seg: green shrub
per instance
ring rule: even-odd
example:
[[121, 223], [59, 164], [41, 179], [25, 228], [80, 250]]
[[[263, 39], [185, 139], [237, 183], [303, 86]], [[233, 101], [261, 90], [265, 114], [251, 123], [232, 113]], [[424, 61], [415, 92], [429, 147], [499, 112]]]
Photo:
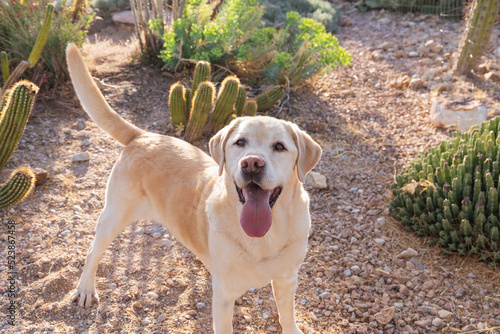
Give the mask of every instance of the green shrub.
[[311, 18], [325, 26], [327, 32], [336, 32], [338, 28], [338, 24], [340, 17], [340, 11], [330, 2], [323, 0], [286, 0], [282, 1], [262, 0], [260, 2], [264, 7], [264, 12], [263, 19], [266, 25], [266, 26], [275, 27], [283, 24], [286, 20], [286, 13], [293, 11], [298, 12], [303, 17]]
[[[46, 6], [51, 1], [47, 0], [36, 1], [27, 0], [22, 3], [14, 0], [5, 1], [0, 1], [0, 49], [7, 51], [11, 63], [18, 63], [23, 60], [27, 60], [42, 25]], [[43, 75], [47, 78], [53, 76], [50, 80], [52, 84], [66, 80], [68, 76], [65, 57], [65, 48], [68, 43], [73, 42], [79, 46], [83, 44], [88, 26], [93, 15], [84, 15], [81, 20], [73, 22], [72, 17], [72, 9], [66, 5], [67, 1], [62, 1], [54, 16], [50, 32], [37, 67], [26, 73], [37, 83]]]
[[92, 0], [92, 7], [98, 9], [99, 11], [99, 15], [103, 17], [108, 17], [110, 16], [112, 12], [123, 9], [130, 8], [130, 1], [128, 0]]
[[[256, 0], [234, 0], [226, 1], [212, 21], [210, 18], [214, 7], [201, 0], [188, 0], [183, 18], [174, 21], [172, 28], [161, 37], [166, 45], [160, 56], [166, 67], [176, 68], [185, 62], [189, 63], [193, 60], [203, 60], [226, 66], [237, 73], [239, 77], [250, 83], [259, 84], [263, 82], [275, 84], [294, 84], [307, 79], [319, 72], [350, 63], [351, 58], [345, 49], [339, 46], [337, 39], [325, 30], [323, 25], [309, 18], [302, 18], [297, 12], [289, 12], [284, 26], [281, 30], [270, 27], [259, 28], [262, 16], [262, 8]], [[160, 22], [154, 21], [149, 23], [154, 30], [160, 31]]]
[[430, 148], [427, 152], [423, 152], [398, 175], [391, 189], [395, 197], [390, 206], [390, 212], [411, 231], [415, 231], [420, 236], [430, 236], [430, 245], [438, 244], [445, 249], [445, 253], [457, 253], [462, 256], [478, 254], [481, 260], [500, 262], [500, 243], [498, 234], [500, 213], [498, 194], [500, 190], [500, 118], [496, 118], [477, 127], [462, 135], [456, 133], [452, 140], [441, 143], [439, 147]]

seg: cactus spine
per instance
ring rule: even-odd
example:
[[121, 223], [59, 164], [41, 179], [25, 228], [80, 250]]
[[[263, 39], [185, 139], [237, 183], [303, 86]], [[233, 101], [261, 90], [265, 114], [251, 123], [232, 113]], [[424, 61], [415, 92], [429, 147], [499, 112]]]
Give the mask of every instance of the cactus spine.
[[171, 86], [169, 96], [169, 103], [171, 123], [176, 131], [180, 128], [180, 133], [186, 127], [187, 121], [186, 111], [187, 105], [186, 94], [186, 90], [184, 86], [179, 82], [178, 82]]
[[48, 37], [53, 16], [54, 10], [54, 4], [48, 4], [46, 9], [44, 21], [41, 28], [34, 46], [27, 61], [31, 63], [30, 68], [34, 67], [36, 63], [37, 63], [39, 59]]
[[31, 192], [35, 184], [35, 174], [30, 170], [26, 168], [19, 168], [14, 170], [8, 180], [0, 188], [0, 209], [4, 209], [17, 203], [25, 199], [27, 195]]
[[281, 86], [273, 86], [264, 92], [256, 96], [257, 105], [258, 107], [257, 111], [261, 112], [270, 108], [280, 99], [284, 96], [284, 92]]
[[459, 54], [454, 66], [454, 72], [458, 75], [470, 72], [480, 59], [486, 49], [494, 26], [500, 10], [500, 1], [496, 0], [474, 0], [467, 19], [466, 28], [459, 49]]
[[196, 65], [195, 67], [193, 79], [193, 84], [192, 89], [194, 93], [197, 90], [199, 85], [203, 82], [212, 80], [211, 79], [211, 70], [210, 63], [209, 63], [205, 61], [199, 61]]
[[211, 82], [207, 81], [201, 83], [196, 91], [192, 102], [192, 106], [189, 119], [186, 130], [186, 139], [190, 142], [197, 140], [201, 137], [204, 126], [209, 115], [210, 110], [212, 106], [215, 94], [215, 90], [214, 86]]
[[236, 102], [237, 97], [240, 84], [238, 78], [234, 76], [230, 76], [225, 78], [223, 82], [219, 91], [215, 105], [209, 121], [209, 131], [214, 132], [218, 131], [226, 125], [226, 120], [234, 111], [234, 106]]
[[248, 99], [244, 107], [244, 109], [242, 115], [243, 116], [255, 116], [257, 111], [258, 107], [257, 103], [255, 99]]

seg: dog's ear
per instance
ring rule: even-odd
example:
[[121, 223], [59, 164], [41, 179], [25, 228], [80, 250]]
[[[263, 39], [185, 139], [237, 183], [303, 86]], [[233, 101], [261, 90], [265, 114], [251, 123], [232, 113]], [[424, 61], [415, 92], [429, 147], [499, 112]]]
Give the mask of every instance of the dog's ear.
[[236, 126], [239, 122], [240, 118], [237, 118], [228, 125], [219, 131], [210, 139], [209, 144], [209, 148], [210, 154], [215, 161], [216, 161], [219, 166], [219, 176], [222, 175], [225, 161], [225, 147], [228, 139], [230, 135], [234, 130]]
[[300, 130], [298, 126], [292, 123], [288, 123], [291, 125], [291, 133], [297, 147], [298, 151], [298, 155], [296, 163], [297, 169], [297, 174], [300, 181], [304, 184], [306, 175], [314, 168], [321, 158], [322, 150], [319, 144], [318, 144], [304, 131]]

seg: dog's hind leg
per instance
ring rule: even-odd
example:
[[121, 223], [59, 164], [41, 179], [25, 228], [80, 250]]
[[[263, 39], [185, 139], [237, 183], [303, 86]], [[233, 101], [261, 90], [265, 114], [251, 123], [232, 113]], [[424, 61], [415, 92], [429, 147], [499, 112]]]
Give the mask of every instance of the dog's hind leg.
[[71, 298], [72, 301], [82, 307], [88, 307], [99, 302], [99, 299], [95, 289], [95, 278], [98, 265], [104, 253], [115, 237], [119, 234], [129, 225], [135, 220], [131, 214], [132, 208], [122, 205], [118, 205], [115, 198], [107, 201], [103, 211], [102, 211], [97, 224], [95, 237], [93, 243], [88, 252], [83, 272], [78, 285]]

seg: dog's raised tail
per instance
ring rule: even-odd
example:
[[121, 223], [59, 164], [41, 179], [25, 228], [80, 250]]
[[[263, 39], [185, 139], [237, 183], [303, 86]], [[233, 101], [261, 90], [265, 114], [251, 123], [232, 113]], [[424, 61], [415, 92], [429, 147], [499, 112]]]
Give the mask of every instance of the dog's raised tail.
[[120, 143], [125, 146], [135, 138], [145, 132], [125, 120], [112, 109], [106, 101], [93, 79], [85, 64], [84, 60], [75, 44], [71, 42], [66, 49], [66, 54], [67, 62], [72, 83], [83, 108], [98, 126], [109, 134]]

